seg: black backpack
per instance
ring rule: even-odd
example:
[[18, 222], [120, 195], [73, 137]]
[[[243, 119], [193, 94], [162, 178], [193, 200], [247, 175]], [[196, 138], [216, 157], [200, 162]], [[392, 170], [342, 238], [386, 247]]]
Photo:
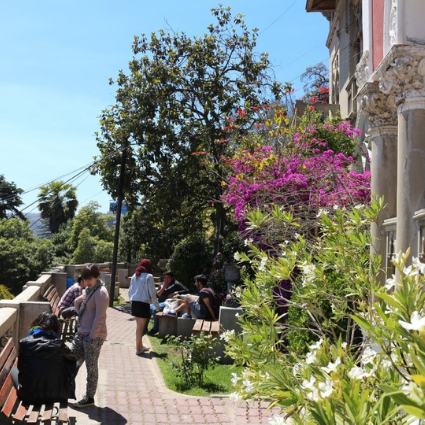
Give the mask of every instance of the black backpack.
[[200, 290], [203, 291], [207, 292], [211, 295], [213, 303], [213, 308], [215, 316], [217, 319], [218, 320], [219, 319], [219, 315], [220, 307], [222, 303], [221, 300], [213, 290], [205, 287]]

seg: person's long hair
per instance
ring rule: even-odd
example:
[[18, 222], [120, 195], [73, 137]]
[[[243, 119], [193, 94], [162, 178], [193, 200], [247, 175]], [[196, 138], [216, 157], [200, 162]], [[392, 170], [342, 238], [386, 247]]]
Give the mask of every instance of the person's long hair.
[[137, 267], [135, 272], [138, 277], [139, 275], [140, 277], [141, 273], [146, 273], [153, 274], [153, 270], [151, 262], [147, 259], [142, 259], [138, 267]]
[[60, 329], [60, 324], [56, 315], [50, 312], [44, 312], [40, 314], [31, 322], [31, 328], [35, 327], [39, 327], [47, 331], [51, 331], [55, 333], [56, 334], [58, 334]]

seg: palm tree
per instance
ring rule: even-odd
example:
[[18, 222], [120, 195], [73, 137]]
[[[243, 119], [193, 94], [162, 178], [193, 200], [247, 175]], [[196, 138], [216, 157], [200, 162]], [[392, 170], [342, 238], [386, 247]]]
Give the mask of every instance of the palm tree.
[[38, 196], [39, 201], [39, 205], [38, 207], [41, 213], [41, 218], [48, 220], [49, 229], [52, 234], [57, 233], [59, 230], [60, 225], [65, 223], [70, 219], [74, 218], [76, 210], [78, 206], [78, 202], [76, 198], [76, 187], [61, 181], [56, 181], [44, 186], [40, 187], [40, 192]]

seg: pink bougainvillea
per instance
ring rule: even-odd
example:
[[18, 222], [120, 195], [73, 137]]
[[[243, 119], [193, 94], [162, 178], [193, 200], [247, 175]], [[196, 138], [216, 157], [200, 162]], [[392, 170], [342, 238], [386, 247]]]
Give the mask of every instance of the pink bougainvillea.
[[[266, 212], [270, 205], [277, 205], [292, 213], [300, 220], [305, 231], [309, 231], [316, 226], [318, 211], [323, 210], [332, 211], [336, 206], [344, 207], [368, 203], [370, 199], [370, 171], [358, 172], [354, 170], [355, 161], [352, 156], [347, 156], [343, 153], [332, 150], [328, 146], [337, 146], [348, 138], [353, 140], [360, 134], [359, 130], [352, 128], [349, 123], [311, 125], [294, 133], [283, 154], [277, 154], [273, 146], [259, 146], [252, 152], [245, 150], [231, 160], [232, 172], [228, 179], [226, 191], [222, 199], [234, 208], [234, 213], [241, 230], [246, 229], [246, 221], [248, 213], [257, 207]], [[323, 136], [326, 131], [328, 136]]]

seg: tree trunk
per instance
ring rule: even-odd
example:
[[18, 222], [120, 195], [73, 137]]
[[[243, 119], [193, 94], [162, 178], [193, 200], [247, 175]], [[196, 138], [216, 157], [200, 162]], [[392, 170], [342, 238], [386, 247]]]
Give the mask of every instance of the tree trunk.
[[220, 202], [215, 202], [214, 205], [216, 213], [215, 222], [215, 232], [214, 253], [214, 257], [220, 250], [220, 236], [223, 235], [223, 231], [225, 220], [225, 210], [223, 204]]

